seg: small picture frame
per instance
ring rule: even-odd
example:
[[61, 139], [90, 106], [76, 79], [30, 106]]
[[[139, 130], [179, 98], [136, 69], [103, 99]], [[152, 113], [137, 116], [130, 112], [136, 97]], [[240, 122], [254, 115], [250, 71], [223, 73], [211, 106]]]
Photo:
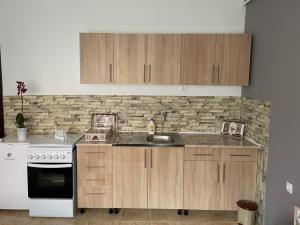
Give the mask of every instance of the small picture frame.
[[294, 210], [294, 225], [300, 225], [300, 208], [299, 207], [295, 207]]
[[224, 123], [223, 121], [221, 133], [224, 135], [229, 135], [238, 137], [242, 137], [243, 136], [244, 128], [244, 124], [242, 123], [231, 121], [225, 121]]

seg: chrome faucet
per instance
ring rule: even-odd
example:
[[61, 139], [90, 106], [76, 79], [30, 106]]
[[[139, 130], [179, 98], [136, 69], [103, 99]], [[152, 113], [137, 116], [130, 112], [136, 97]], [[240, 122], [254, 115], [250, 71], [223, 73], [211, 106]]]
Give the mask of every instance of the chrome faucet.
[[161, 133], [165, 132], [164, 131], [164, 125], [167, 119], [167, 116], [169, 112], [164, 110], [165, 111], [160, 112], [162, 111], [158, 111], [155, 115], [157, 116], [162, 115], [163, 116], [162, 125], [161, 124], [162, 129]]

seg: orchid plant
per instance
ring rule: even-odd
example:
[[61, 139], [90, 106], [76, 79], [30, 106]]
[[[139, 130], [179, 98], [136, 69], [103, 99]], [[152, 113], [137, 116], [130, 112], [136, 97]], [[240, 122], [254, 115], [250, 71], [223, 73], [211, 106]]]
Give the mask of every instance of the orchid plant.
[[19, 97], [20, 95], [21, 100], [21, 104], [22, 104], [21, 108], [21, 112], [18, 113], [16, 117], [16, 123], [15, 123], [17, 128], [25, 128], [24, 124], [25, 120], [23, 114], [23, 95], [26, 93], [27, 89], [25, 83], [26, 82], [20, 81], [16, 81], [17, 83], [17, 93]]

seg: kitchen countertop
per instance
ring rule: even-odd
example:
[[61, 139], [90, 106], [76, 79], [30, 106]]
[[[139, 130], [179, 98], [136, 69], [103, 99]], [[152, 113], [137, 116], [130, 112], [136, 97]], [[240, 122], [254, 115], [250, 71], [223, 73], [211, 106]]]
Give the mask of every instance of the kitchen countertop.
[[220, 134], [209, 134], [189, 133], [180, 133], [181, 136], [184, 141], [186, 147], [187, 146], [191, 146], [189, 147], [196, 146], [219, 147], [231, 147], [229, 148], [236, 147], [241, 147], [254, 148], [256, 149], [260, 146], [258, 146], [244, 138], [235, 137], [222, 135]]
[[[212, 147], [220, 147], [224, 148], [228, 147], [232, 148], [237, 147], [244, 147], [257, 149], [260, 147], [253, 143], [243, 138], [233, 137], [229, 136], [225, 136], [218, 134], [189, 133], [179, 133], [181, 140], [180, 142], [174, 145], [174, 147], [185, 147], [183, 146], [191, 147], [195, 146]], [[105, 142], [97, 141], [85, 141], [83, 136], [77, 143], [78, 146], [83, 145], [101, 145], [124, 146], [156, 146], [152, 143], [146, 142], [146, 136], [149, 134], [145, 132], [122, 132], [112, 136], [109, 140]]]

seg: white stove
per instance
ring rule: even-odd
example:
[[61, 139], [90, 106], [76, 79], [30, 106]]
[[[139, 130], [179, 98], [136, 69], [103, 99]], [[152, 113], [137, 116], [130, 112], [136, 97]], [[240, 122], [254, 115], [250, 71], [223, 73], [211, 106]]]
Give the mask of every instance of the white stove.
[[27, 153], [28, 186], [29, 206], [29, 215], [35, 217], [74, 217], [76, 210], [76, 149], [75, 144], [81, 136], [77, 135], [69, 137], [66, 141], [55, 140], [53, 135], [51, 136], [42, 136], [30, 144]]

